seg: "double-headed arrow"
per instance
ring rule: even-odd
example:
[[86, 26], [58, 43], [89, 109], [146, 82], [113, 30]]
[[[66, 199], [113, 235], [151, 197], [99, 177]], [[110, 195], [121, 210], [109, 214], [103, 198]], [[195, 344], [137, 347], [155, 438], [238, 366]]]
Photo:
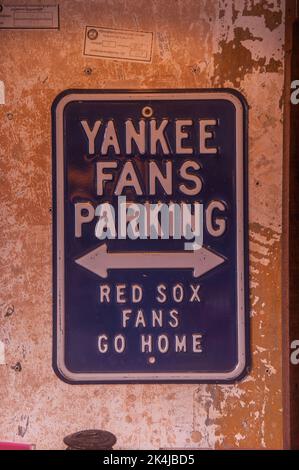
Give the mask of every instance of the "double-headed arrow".
[[103, 278], [107, 277], [109, 269], [166, 269], [193, 269], [193, 276], [198, 277], [211, 270], [225, 261], [224, 258], [203, 247], [195, 251], [177, 252], [121, 252], [107, 253], [107, 244], [103, 244], [94, 250], [75, 260], [78, 264]]

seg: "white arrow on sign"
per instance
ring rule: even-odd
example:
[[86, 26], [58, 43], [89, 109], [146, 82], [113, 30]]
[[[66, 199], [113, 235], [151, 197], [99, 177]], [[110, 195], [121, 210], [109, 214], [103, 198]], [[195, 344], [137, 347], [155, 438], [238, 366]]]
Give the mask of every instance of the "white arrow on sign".
[[186, 268], [193, 269], [193, 276], [198, 277], [211, 270], [225, 261], [224, 258], [203, 247], [195, 251], [187, 252], [121, 252], [107, 253], [107, 244], [103, 244], [94, 250], [75, 260], [81, 266], [103, 278], [107, 277], [109, 269], [179, 269]]

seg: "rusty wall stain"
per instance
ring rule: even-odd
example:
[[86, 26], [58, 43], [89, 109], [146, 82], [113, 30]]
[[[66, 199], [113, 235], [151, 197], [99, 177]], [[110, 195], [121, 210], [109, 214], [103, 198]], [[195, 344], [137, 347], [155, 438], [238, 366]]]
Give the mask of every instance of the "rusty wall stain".
[[[245, 0], [211, 2], [207, 0], [142, 0], [78, 1], [63, 0], [60, 4], [61, 18], [61, 31], [0, 31], [1, 65], [0, 78], [5, 84], [5, 104], [0, 106], [1, 143], [0, 152], [1, 178], [1, 260], [0, 339], [5, 345], [5, 365], [0, 365], [1, 439], [30, 441], [37, 444], [37, 448], [64, 448], [62, 440], [66, 434], [88, 427], [106, 428], [116, 434], [119, 448], [193, 447], [198, 448], [278, 448], [282, 446], [281, 307], [280, 271], [281, 243], [282, 113], [280, 106], [283, 86], [284, 3], [276, 0], [257, 2]], [[51, 244], [51, 155], [50, 106], [55, 96], [65, 88], [180, 88], [235, 86], [245, 95], [250, 105], [249, 158], [250, 278], [252, 370], [241, 383], [234, 385], [132, 385], [70, 386], [58, 380], [51, 368], [52, 331]], [[170, 52], [162, 56], [155, 36], [153, 60], [150, 65], [85, 58], [82, 54], [84, 28], [86, 24], [167, 33]], [[7, 314], [9, 306], [13, 306], [13, 314]], [[21, 371], [14, 368], [17, 363], [21, 363]]]

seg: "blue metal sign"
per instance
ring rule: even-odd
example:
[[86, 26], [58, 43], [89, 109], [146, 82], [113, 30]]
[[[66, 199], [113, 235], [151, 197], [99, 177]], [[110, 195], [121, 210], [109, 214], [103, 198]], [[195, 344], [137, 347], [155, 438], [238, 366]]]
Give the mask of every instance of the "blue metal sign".
[[52, 109], [53, 128], [54, 296], [54, 369], [60, 378], [70, 383], [130, 382], [231, 382], [244, 376], [248, 367], [247, 316], [247, 235], [246, 178], [247, 106], [243, 96], [231, 89], [210, 90], [114, 91], [66, 90], [55, 99]]

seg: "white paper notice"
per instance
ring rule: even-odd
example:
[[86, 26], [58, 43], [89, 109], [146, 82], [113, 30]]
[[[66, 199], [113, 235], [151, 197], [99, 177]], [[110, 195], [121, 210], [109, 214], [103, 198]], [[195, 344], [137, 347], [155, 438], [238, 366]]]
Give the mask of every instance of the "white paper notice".
[[11, 6], [0, 5], [0, 29], [59, 29], [59, 5], [19, 5]]
[[87, 26], [85, 32], [84, 51], [84, 55], [92, 57], [111, 59], [116, 59], [130, 61], [147, 62], [151, 62], [152, 56], [153, 36], [153, 32], [146, 32], [123, 30], [98, 27]]

